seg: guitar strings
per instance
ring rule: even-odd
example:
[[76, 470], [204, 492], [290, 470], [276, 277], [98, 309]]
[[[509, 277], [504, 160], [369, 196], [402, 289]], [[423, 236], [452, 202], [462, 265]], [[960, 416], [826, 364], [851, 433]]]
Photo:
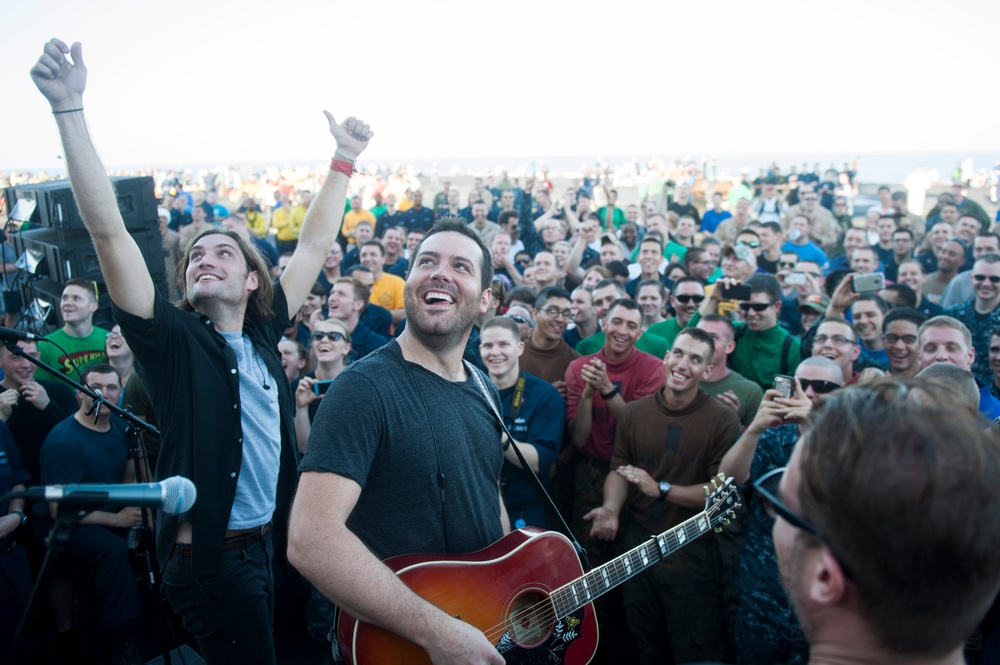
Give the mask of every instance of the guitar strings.
[[[623, 570], [628, 571], [624, 563], [627, 558], [645, 548], [651, 547], [655, 550], [659, 549], [654, 541], [646, 541], [612, 561], [595, 569], [574, 581], [556, 589], [541, 601], [510, 614], [506, 620], [482, 632], [493, 645], [507, 632], [515, 633], [513, 625], [532, 618], [537, 622], [534, 627], [545, 626], [547, 634], [549, 625], [561, 618], [551, 597], [575, 583], [592, 575], [602, 569], [610, 570], [616, 577]], [[702, 513], [687, 520], [677, 526], [684, 530], [686, 536], [692, 540], [707, 532], [697, 529], [693, 536], [687, 536], [687, 525], [695, 523], [698, 518], [706, 513]], [[709, 530], [722, 521], [722, 516], [708, 515]], [[684, 543], [673, 534], [676, 528], [664, 536], [666, 540], [673, 540], [676, 545]], [[577, 609], [593, 601], [592, 597], [585, 603], [579, 605]], [[610, 590], [615, 585], [605, 587], [604, 591]]]

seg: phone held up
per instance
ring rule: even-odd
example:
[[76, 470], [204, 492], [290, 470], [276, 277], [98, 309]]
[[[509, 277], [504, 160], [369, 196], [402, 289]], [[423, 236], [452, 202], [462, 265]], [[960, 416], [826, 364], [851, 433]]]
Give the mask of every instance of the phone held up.
[[792, 397], [794, 384], [794, 380], [792, 376], [778, 374], [774, 376], [773, 389], [781, 392], [781, 397], [788, 398]]
[[851, 288], [854, 293], [876, 292], [882, 290], [885, 286], [885, 279], [883, 273], [871, 273], [859, 274], [852, 277], [851, 284]]
[[333, 382], [333, 380], [318, 380], [313, 385], [313, 392], [317, 395], [325, 395], [328, 389]]

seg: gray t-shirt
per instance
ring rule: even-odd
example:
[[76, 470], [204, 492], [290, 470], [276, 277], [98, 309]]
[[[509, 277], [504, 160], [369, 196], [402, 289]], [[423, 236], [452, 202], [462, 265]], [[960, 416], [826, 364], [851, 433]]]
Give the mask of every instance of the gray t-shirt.
[[[393, 341], [350, 366], [334, 382], [323, 399], [313, 424], [307, 452], [298, 470], [335, 473], [356, 481], [363, 490], [346, 525], [381, 559], [409, 553], [465, 553], [482, 549], [500, 538], [499, 477], [503, 459], [498, 422], [474, 378], [456, 384], [404, 359], [397, 342]], [[493, 384], [483, 379], [496, 404], [500, 401]]]

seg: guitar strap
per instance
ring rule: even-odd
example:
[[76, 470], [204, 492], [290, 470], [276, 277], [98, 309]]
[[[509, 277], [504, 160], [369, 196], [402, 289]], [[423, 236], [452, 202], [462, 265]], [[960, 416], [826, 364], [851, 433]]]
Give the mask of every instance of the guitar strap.
[[[591, 571], [591, 566], [586, 551], [572, 533], [541, 481], [526, 461], [518, 446], [512, 445], [514, 451], [521, 464], [522, 469], [532, 480], [533, 485], [543, 507], [550, 524], [555, 525], [557, 530], [567, 537], [576, 551], [584, 571]], [[493, 400], [478, 369], [467, 360], [463, 359], [467, 369], [474, 378], [485, 399], [490, 406], [503, 432], [511, 442], [516, 441], [506, 426], [503, 418], [496, 404]]]

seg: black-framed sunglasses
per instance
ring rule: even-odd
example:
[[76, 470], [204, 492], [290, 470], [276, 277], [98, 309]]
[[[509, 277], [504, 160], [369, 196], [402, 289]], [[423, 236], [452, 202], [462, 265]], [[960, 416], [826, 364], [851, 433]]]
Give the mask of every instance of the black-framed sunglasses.
[[704, 301], [705, 297], [704, 295], [676, 295], [674, 296], [681, 304], [688, 304], [692, 302], [696, 304], [700, 304]]
[[754, 312], [762, 313], [774, 305], [776, 301], [768, 303], [761, 303], [739, 302], [739, 308], [745, 313], [752, 309]]
[[346, 339], [344, 334], [338, 331], [314, 331], [311, 336], [314, 341], [319, 341], [325, 338], [331, 341], [338, 342]]
[[984, 281], [988, 279], [992, 284], [1000, 284], [1000, 276], [992, 275], [974, 274], [973, 277], [975, 281], [980, 282]]
[[738, 245], [746, 246], [752, 249], [756, 249], [756, 248], [760, 247], [760, 242], [756, 241], [738, 241], [737, 244]]
[[529, 325], [530, 327], [534, 327], [534, 323], [530, 320], [523, 316], [516, 314], [504, 314], [505, 318], [509, 318], [516, 323], [524, 325]]
[[834, 551], [829, 542], [812, 522], [794, 512], [780, 499], [778, 491], [779, 486], [787, 467], [780, 467], [771, 470], [759, 478], [753, 485], [756, 495], [761, 501], [763, 509], [768, 516], [775, 520], [779, 516], [794, 527], [807, 532], [814, 536], [825, 544], [837, 560], [843, 572], [849, 578], [853, 577], [848, 568]]
[[823, 380], [813, 380], [800, 378], [799, 382], [804, 392], [806, 390], [811, 386], [813, 390], [816, 394], [827, 394], [842, 387], [842, 386], [831, 381]]

